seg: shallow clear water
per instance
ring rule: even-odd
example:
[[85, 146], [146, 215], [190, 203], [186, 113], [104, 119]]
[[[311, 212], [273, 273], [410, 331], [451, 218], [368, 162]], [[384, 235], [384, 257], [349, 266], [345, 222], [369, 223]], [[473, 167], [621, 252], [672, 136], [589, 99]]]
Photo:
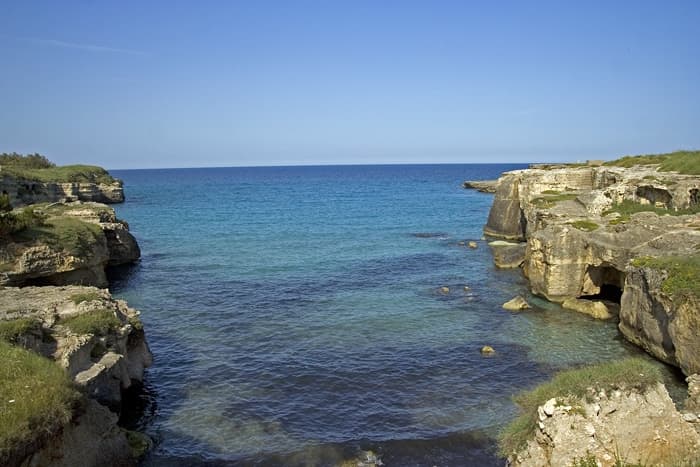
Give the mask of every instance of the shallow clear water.
[[[492, 179], [515, 165], [426, 165], [149, 170], [113, 171], [125, 181], [127, 203], [115, 207], [119, 216], [128, 221], [144, 255], [139, 265], [114, 272], [114, 293], [141, 311], [156, 362], [146, 375], [145, 414], [137, 423], [158, 442], [144, 465], [330, 465], [368, 448], [378, 452], [386, 465], [503, 465], [495, 455], [494, 433], [516, 413], [510, 395], [545, 379], [554, 371], [579, 364], [610, 359], [639, 352], [619, 339], [615, 324], [598, 322], [534, 298], [535, 309], [514, 315], [501, 309], [501, 304], [518, 294], [528, 294], [519, 272], [495, 270], [482, 231], [493, 196], [461, 189], [463, 179]], [[487, 343], [497, 349], [495, 356], [483, 357], [478, 350]], [[460, 241], [477, 239], [478, 249], [468, 249]], [[442, 286], [450, 287], [450, 294], [439, 293]]]

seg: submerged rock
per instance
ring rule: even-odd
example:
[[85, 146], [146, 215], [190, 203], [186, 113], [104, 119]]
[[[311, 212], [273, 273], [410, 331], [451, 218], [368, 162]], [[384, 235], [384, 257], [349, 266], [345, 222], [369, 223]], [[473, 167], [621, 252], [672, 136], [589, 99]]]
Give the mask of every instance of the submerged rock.
[[489, 355], [495, 353], [495, 349], [487, 344], [480, 349], [480, 353], [485, 355]]

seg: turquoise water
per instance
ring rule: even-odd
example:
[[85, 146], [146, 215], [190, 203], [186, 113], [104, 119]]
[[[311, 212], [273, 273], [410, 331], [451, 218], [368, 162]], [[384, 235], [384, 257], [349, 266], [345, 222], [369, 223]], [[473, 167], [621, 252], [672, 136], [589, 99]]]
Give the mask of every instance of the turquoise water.
[[[127, 422], [148, 432], [157, 443], [144, 465], [331, 465], [371, 448], [390, 466], [425, 466], [503, 465], [495, 455], [494, 434], [516, 413], [510, 395], [545, 379], [557, 369], [639, 353], [619, 339], [614, 323], [598, 322], [534, 298], [534, 310], [514, 315], [501, 309], [501, 304], [518, 294], [527, 295], [526, 284], [518, 272], [495, 270], [482, 231], [493, 196], [461, 189], [463, 179], [490, 179], [518, 165], [425, 165], [149, 170], [113, 171], [125, 181], [127, 203], [115, 207], [119, 216], [129, 222], [144, 254], [138, 266], [117, 270], [112, 276], [114, 293], [140, 310], [155, 357], [141, 399], [145, 415]], [[496, 355], [484, 358], [478, 350], [487, 343], [496, 349]], [[471, 250], [460, 243], [476, 239], [479, 248]]]

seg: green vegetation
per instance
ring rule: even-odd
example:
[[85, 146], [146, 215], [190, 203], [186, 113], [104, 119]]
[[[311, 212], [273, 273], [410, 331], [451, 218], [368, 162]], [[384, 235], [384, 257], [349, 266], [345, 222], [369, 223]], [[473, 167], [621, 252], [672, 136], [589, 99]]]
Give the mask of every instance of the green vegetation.
[[12, 343], [16, 342], [18, 338], [33, 329], [37, 329], [40, 323], [36, 318], [18, 318], [16, 319], [0, 321], [0, 340]]
[[147, 451], [151, 449], [152, 445], [153, 444], [151, 440], [146, 434], [131, 430], [123, 429], [125, 434], [131, 451], [132, 457], [137, 459], [145, 455]]
[[137, 331], [142, 331], [144, 328], [143, 323], [138, 316], [130, 316], [128, 319], [129, 324]]
[[88, 334], [92, 334], [100, 336], [106, 335], [109, 331], [117, 329], [121, 326], [120, 320], [116, 317], [112, 311], [104, 309], [90, 312], [74, 316], [61, 320], [60, 323], [70, 329], [74, 333], [79, 335]]
[[605, 165], [610, 166], [631, 167], [637, 165], [659, 165], [659, 171], [665, 172], [672, 171], [678, 172], [682, 174], [700, 175], [700, 151], [677, 151], [672, 153], [631, 156], [626, 156], [616, 160], [606, 162]]
[[[577, 195], [572, 193], [567, 193], [561, 194], [553, 190], [547, 190], [541, 193], [545, 196], [533, 199], [532, 204], [537, 207], [547, 209], [552, 207], [556, 205], [556, 203], [563, 201], [567, 201], [576, 199]], [[553, 193], [555, 194], [548, 194], [548, 192]]]
[[2, 153], [0, 157], [0, 163], [1, 173], [10, 175], [27, 180], [45, 182], [82, 182], [103, 183], [110, 184], [116, 180], [105, 170], [99, 166], [81, 165], [57, 166], [41, 155], [35, 154], [25, 156], [15, 153]]
[[63, 369], [50, 360], [22, 348], [0, 341], [0, 395], [0, 464], [4, 454], [53, 432], [71, 420], [74, 405], [79, 399], [79, 394], [73, 387]]
[[540, 194], [549, 195], [559, 195], [560, 193], [559, 191], [555, 190], [545, 190]]
[[15, 233], [20, 232], [32, 227], [44, 225], [45, 220], [45, 216], [32, 207], [28, 207], [13, 212], [9, 203], [9, 197], [6, 195], [0, 195], [0, 239], [8, 237]]
[[64, 250], [75, 256], [87, 256], [92, 250], [94, 245], [99, 242], [104, 238], [104, 234], [98, 225], [82, 221], [78, 219], [69, 217], [52, 218], [43, 225], [30, 227], [14, 235], [14, 240], [22, 242], [29, 242], [38, 241], [45, 243], [54, 248]]
[[665, 215], [679, 216], [682, 215], [690, 215], [700, 213], [700, 206], [694, 206], [690, 208], [676, 210], [660, 207], [650, 204], [642, 204], [629, 200], [625, 200], [621, 203], [615, 204], [609, 209], [602, 213], [605, 216], [614, 213], [619, 213], [620, 216], [609, 223], [613, 225], [621, 223], [628, 222], [633, 214], [640, 212], [652, 212], [660, 216]]
[[663, 282], [660, 289], [665, 293], [677, 299], [681, 299], [688, 296], [696, 297], [700, 297], [700, 255], [680, 257], [676, 256], [658, 257], [643, 257], [633, 260], [632, 265], [638, 267], [644, 267], [663, 270], [667, 272], [668, 276]]
[[622, 360], [565, 371], [556, 374], [550, 381], [540, 385], [531, 390], [523, 392], [514, 396], [514, 400], [519, 407], [521, 414], [506, 427], [499, 435], [499, 447], [501, 455], [505, 457], [522, 448], [529, 438], [533, 435], [537, 422], [537, 407], [552, 398], [565, 399], [571, 405], [576, 405], [575, 400], [588, 399], [592, 394], [588, 389], [605, 390], [620, 388], [642, 390], [662, 380], [661, 374], [658, 368], [648, 361], [637, 358], [628, 358]]
[[599, 228], [598, 224], [594, 222], [586, 220], [580, 220], [572, 222], [569, 224], [580, 230], [588, 232], [594, 231]]
[[55, 167], [55, 164], [50, 161], [44, 156], [37, 153], [24, 155], [15, 152], [11, 153], [0, 153], [0, 166], [16, 167], [26, 169], [42, 169]]
[[88, 292], [79, 293], [75, 294], [72, 294], [69, 298], [73, 303], [78, 304], [91, 301], [98, 300], [102, 297], [98, 292], [92, 291]]

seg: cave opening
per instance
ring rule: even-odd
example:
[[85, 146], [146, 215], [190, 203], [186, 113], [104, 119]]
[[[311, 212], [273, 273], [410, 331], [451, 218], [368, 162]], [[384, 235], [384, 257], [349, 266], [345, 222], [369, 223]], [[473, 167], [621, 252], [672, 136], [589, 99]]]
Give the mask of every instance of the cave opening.
[[590, 285], [584, 290], [584, 294], [579, 298], [593, 300], [602, 300], [620, 304], [624, 286], [625, 278], [625, 273], [611, 266], [604, 265], [602, 266], [590, 266], [587, 271], [587, 281]]
[[600, 287], [600, 292], [596, 294], [592, 295], [585, 295], [580, 297], [581, 299], [609, 301], [619, 304], [621, 303], [622, 292], [621, 288], [615, 285], [611, 284], [602, 284]]

